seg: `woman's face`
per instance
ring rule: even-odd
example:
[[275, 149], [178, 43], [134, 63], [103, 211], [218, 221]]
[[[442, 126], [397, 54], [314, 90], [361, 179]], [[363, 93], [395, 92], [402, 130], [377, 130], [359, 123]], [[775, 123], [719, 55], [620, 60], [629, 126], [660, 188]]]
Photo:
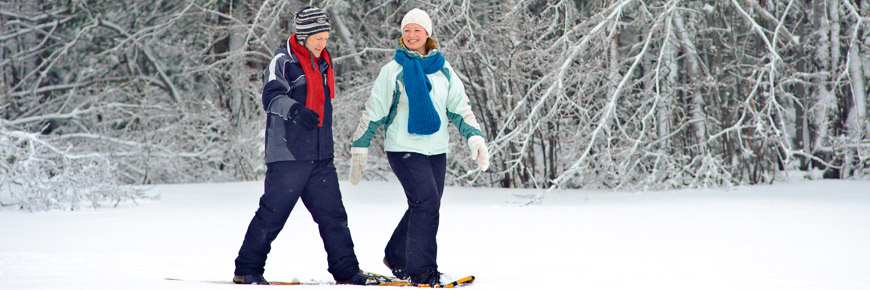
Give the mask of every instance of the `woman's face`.
[[329, 32], [325, 31], [310, 36], [306, 39], [305, 43], [305, 47], [312, 53], [315, 58], [319, 58], [321, 54], [325, 48], [327, 41], [329, 37]]
[[425, 45], [429, 35], [428, 34], [423, 27], [417, 24], [411, 23], [403, 27], [403, 39], [404, 45], [407, 49], [415, 51], [422, 55], [425, 55]]

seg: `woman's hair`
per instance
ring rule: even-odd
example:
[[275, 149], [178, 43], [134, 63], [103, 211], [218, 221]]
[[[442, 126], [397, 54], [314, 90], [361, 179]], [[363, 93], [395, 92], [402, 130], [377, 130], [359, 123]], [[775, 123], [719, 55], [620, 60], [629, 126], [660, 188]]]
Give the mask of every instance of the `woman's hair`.
[[432, 50], [437, 48], [437, 43], [432, 37], [428, 37], [425, 46], [426, 54], [427, 54], [432, 51]]

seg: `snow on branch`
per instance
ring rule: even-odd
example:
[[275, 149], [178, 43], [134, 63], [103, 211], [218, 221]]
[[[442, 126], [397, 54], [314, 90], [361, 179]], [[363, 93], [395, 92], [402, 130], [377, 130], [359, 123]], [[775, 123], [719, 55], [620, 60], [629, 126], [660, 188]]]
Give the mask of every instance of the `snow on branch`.
[[0, 207], [14, 207], [29, 211], [41, 211], [54, 209], [75, 210], [85, 207], [97, 208], [105, 205], [116, 206], [126, 201], [134, 202], [138, 199], [149, 198], [142, 191], [132, 187], [120, 185], [115, 176], [116, 168], [106, 157], [98, 153], [76, 154], [57, 147], [45, 140], [38, 134], [0, 129], [0, 183]]
[[[656, 189], [766, 183], [797, 178], [865, 178], [870, 175], [870, 115], [867, 106], [867, 3], [844, 0], [794, 1], [611, 0], [607, 1], [536, 0], [500, 1], [336, 1], [320, 2], [333, 20], [334, 35], [327, 44], [335, 64], [336, 88], [334, 106], [335, 163], [342, 177], [347, 169], [351, 134], [381, 66], [391, 61], [402, 15], [413, 7], [426, 8], [435, 23], [434, 39], [462, 82], [493, 156], [489, 172], [477, 170], [460, 135], [452, 128], [447, 181], [454, 185], [525, 187], [553, 190], [567, 188]], [[244, 180], [254, 180], [265, 171], [262, 158], [264, 121], [260, 98], [262, 73], [277, 48], [294, 32], [292, 14], [311, 2], [290, 0], [81, 2], [11, 0], [0, 4], [0, 126], [18, 158], [43, 167], [84, 168], [93, 163], [91, 174], [131, 184]], [[371, 150], [372, 169], [364, 177], [381, 180], [392, 173], [381, 151]], [[2, 163], [4, 172], [21, 172], [23, 162]], [[1, 185], [8, 202], [10, 184], [7, 177]], [[116, 172], [110, 176], [95, 170], [106, 165]]]
[[[581, 166], [586, 160], [595, 144], [597, 139], [604, 129], [611, 121], [618, 105], [620, 96], [630, 80], [635, 70], [639, 67], [649, 48], [654, 38], [648, 37], [644, 43], [642, 48], [634, 58], [632, 64], [624, 74], [617, 87], [610, 94], [610, 99], [602, 110], [603, 113], [597, 123], [597, 127], [592, 132], [586, 146], [581, 155], [572, 165], [555, 179], [553, 180], [553, 184], [549, 190], [552, 190], [558, 187], [568, 178], [580, 170]], [[670, 1], [668, 9], [658, 16], [661, 19], [670, 19], [669, 15], [676, 9], [678, 1]], [[655, 33], [664, 21], [654, 21], [655, 25], [648, 30]]]
[[143, 44], [141, 41], [134, 39], [132, 35], [123, 28], [113, 22], [105, 20], [97, 19], [98, 25], [111, 29], [126, 37], [138, 45], [142, 47], [146, 59], [153, 65], [164, 84], [168, 89], [171, 95], [175, 100], [178, 105], [183, 105], [184, 103], [178, 90], [173, 82], [166, 73], [160, 61], [151, 53], [151, 49]]

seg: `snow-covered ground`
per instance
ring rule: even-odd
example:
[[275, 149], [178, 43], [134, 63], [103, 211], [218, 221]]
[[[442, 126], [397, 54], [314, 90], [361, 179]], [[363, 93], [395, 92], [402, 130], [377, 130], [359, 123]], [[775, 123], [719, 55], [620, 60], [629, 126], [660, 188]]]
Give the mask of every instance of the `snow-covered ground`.
[[[692, 190], [634, 193], [594, 191], [572, 191], [548, 194], [541, 205], [523, 206], [524, 197], [536, 191], [448, 187], [445, 191], [439, 237], [439, 270], [452, 275], [475, 274], [478, 281], [467, 289], [729, 289], [870, 289], [870, 182], [848, 181], [813, 181], [722, 190]], [[73, 212], [58, 211], [34, 213], [0, 209], [0, 289], [251, 289], [256, 286], [167, 281], [167, 277], [195, 280], [230, 280], [234, 259], [262, 190], [262, 182], [219, 184], [159, 185], [148, 191], [163, 198], [114, 208]], [[363, 182], [358, 186], [341, 183], [358, 257], [364, 270], [388, 274], [381, 262], [383, 247], [406, 206], [400, 184], [389, 182]], [[274, 243], [265, 274], [268, 280], [331, 280], [316, 226], [300, 201], [283, 232]], [[273, 286], [306, 289], [358, 289], [363, 286]]]

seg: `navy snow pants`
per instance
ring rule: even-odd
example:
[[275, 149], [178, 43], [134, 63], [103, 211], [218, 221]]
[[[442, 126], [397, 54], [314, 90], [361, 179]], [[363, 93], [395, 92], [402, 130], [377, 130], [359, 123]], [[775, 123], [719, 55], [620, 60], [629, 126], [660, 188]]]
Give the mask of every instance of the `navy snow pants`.
[[296, 203], [300, 197], [317, 224], [327, 254], [329, 271], [337, 281], [346, 281], [359, 272], [358, 262], [353, 249], [353, 244], [347, 221], [347, 216], [341, 197], [336, 170], [332, 159], [309, 161], [287, 161], [268, 163], [264, 187], [264, 193], [259, 202], [259, 207], [248, 228], [236, 261], [235, 275], [263, 274], [267, 255], [271, 249], [271, 243], [282, 229]]
[[443, 193], [446, 168], [446, 154], [429, 156], [415, 153], [399, 152], [386, 152], [391, 167], [403, 187], [407, 198], [408, 208], [395, 230], [385, 249], [385, 257], [392, 266], [405, 269], [406, 273], [413, 275], [435, 271], [438, 267], [436, 262], [437, 252], [436, 236], [439, 224], [439, 215], [441, 199]]

